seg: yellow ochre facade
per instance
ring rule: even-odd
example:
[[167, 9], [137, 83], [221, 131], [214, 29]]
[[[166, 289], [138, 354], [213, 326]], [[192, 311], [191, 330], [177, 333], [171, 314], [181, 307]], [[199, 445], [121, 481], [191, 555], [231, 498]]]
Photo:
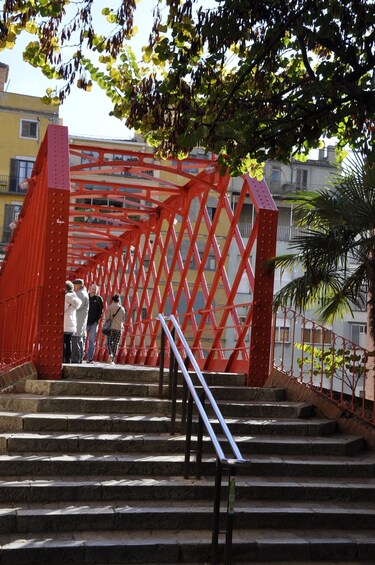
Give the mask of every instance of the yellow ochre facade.
[[2, 256], [5, 248], [11, 237], [12, 228], [20, 210], [26, 191], [26, 185], [23, 181], [31, 176], [33, 165], [48, 125], [59, 123], [58, 106], [50, 106], [42, 102], [40, 97], [8, 92], [6, 86], [9, 74], [9, 67], [0, 62], [0, 128], [1, 132], [0, 143], [0, 255]]

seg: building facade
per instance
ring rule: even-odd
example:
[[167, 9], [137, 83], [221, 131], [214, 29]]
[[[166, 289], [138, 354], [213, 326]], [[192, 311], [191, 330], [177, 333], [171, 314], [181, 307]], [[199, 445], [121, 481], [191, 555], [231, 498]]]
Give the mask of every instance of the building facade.
[[0, 63], [0, 122], [1, 126], [0, 149], [0, 258], [10, 238], [13, 226], [22, 205], [27, 185], [24, 181], [31, 176], [33, 165], [48, 124], [59, 124], [58, 106], [47, 105], [38, 97], [8, 92], [7, 87], [9, 75], [9, 66]]

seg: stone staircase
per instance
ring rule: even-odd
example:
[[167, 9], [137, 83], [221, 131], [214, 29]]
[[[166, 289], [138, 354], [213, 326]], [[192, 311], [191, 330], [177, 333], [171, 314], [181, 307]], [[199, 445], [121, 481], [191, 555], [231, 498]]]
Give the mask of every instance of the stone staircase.
[[[202, 564], [210, 562], [214, 466], [211, 447], [205, 438], [202, 480], [184, 479], [184, 435], [169, 435], [170, 400], [158, 398], [158, 371], [154, 369], [101, 365], [65, 366], [63, 381], [27, 381], [18, 393], [0, 395], [0, 565], [34, 565], [113, 564]], [[212, 375], [207, 378], [244, 456], [251, 458], [251, 466], [239, 469], [236, 483], [235, 524], [232, 563], [295, 564], [340, 563], [375, 563], [375, 454], [367, 450], [363, 439], [337, 433], [335, 422], [314, 416], [314, 408], [306, 403], [287, 401], [283, 389], [247, 389], [241, 376]]]

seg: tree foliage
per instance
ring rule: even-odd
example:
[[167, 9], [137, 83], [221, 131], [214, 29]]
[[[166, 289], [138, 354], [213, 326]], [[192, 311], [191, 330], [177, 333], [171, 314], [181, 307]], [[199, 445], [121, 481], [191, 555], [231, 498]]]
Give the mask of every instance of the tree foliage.
[[[268, 158], [287, 160], [292, 156], [306, 155], [311, 147], [317, 147], [322, 137], [337, 137], [341, 150], [347, 144], [364, 152], [372, 148], [374, 125], [374, 53], [375, 21], [374, 0], [274, 0], [267, 2], [263, 0], [156, 0], [153, 27], [141, 61], [137, 60], [131, 48], [131, 37], [134, 32], [135, 0], [122, 0], [118, 11], [103, 8], [103, 15], [114, 27], [113, 34], [105, 37], [97, 33], [92, 21], [92, 0], [68, 5], [67, 0], [5, 0], [0, 24], [0, 45], [11, 46], [22, 29], [36, 34], [36, 40], [27, 48], [25, 56], [30, 63], [41, 68], [47, 76], [61, 77], [66, 82], [59, 95], [63, 101], [75, 79], [82, 88], [89, 89], [92, 81], [96, 81], [113, 100], [113, 115], [123, 118], [157, 148], [162, 156], [177, 155], [199, 145], [216, 153], [236, 173]], [[67, 61], [62, 60], [64, 48], [72, 39], [77, 34], [75, 51]], [[100, 54], [98, 63], [88, 54], [89, 49]]]
[[297, 224], [302, 228], [301, 234], [293, 238], [290, 243], [291, 253], [276, 257], [268, 262], [269, 266], [279, 267], [283, 270], [293, 267], [302, 268], [302, 273], [279, 290], [274, 299], [275, 307], [292, 304], [303, 310], [318, 306], [317, 316], [324, 323], [329, 323], [345, 313], [351, 312], [354, 306], [364, 310], [368, 303], [370, 335], [375, 338], [375, 166], [366, 167], [362, 157], [356, 156], [351, 162], [349, 170], [339, 170], [333, 181], [332, 186], [317, 192], [300, 192], [286, 199], [295, 205], [295, 210], [299, 218]]

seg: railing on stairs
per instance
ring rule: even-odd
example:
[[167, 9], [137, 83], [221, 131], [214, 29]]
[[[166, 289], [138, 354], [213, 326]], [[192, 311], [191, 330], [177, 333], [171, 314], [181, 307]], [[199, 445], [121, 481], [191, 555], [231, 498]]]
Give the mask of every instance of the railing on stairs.
[[345, 413], [349, 413], [370, 424], [375, 426], [374, 384], [375, 380], [374, 357], [367, 349], [342, 336], [289, 308], [284, 308], [274, 317], [273, 330], [273, 342], [271, 346], [273, 353], [273, 368], [291, 376], [298, 382], [314, 390], [334, 403]]
[[[189, 477], [190, 465], [192, 428], [193, 412], [193, 402], [196, 405], [199, 417], [198, 426], [196, 458], [196, 478], [201, 479], [201, 469], [203, 441], [203, 429], [205, 429], [212, 443], [216, 455], [215, 460], [215, 483], [213, 517], [211, 565], [217, 565], [219, 557], [218, 547], [220, 528], [220, 515], [223, 471], [228, 473], [228, 485], [226, 519], [224, 564], [231, 565], [232, 555], [232, 541], [234, 517], [235, 489], [236, 470], [239, 465], [250, 464], [249, 460], [243, 458], [219, 408], [176, 319], [173, 315], [166, 317], [159, 313], [158, 317], [163, 331], [162, 335], [161, 352], [165, 349], [165, 337], [170, 345], [170, 376], [169, 380], [172, 403], [171, 433], [174, 433], [175, 428], [178, 368], [182, 373], [184, 390], [183, 397], [183, 403], [186, 398], [186, 391], [188, 398], [187, 414], [184, 410], [181, 419], [183, 425], [186, 418], [185, 478]], [[212, 426], [205, 405], [206, 400], [218, 420], [219, 428], [223, 438], [219, 438]], [[163, 387], [164, 356], [161, 354], [160, 373], [160, 391]], [[176, 335], [186, 356], [184, 361], [176, 342]], [[223, 442], [230, 453], [230, 458], [225, 455]], [[193, 375], [189, 374], [188, 367], [190, 363], [193, 370]], [[199, 384], [194, 384], [193, 377], [197, 380]], [[172, 328], [168, 327], [168, 319]]]

